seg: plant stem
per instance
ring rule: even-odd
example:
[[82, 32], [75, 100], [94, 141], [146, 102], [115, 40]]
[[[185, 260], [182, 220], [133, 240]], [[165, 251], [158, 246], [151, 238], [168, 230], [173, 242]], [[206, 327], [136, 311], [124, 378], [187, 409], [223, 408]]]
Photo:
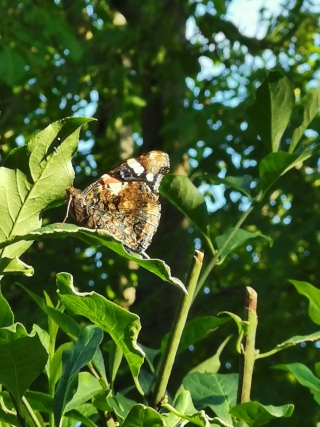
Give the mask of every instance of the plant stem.
[[40, 422], [36, 416], [32, 408], [29, 404], [29, 403], [25, 397], [22, 397], [22, 401], [31, 418], [34, 423], [36, 427], [41, 427], [41, 423]]
[[170, 335], [163, 355], [160, 361], [155, 384], [148, 404], [154, 408], [158, 408], [165, 394], [172, 368], [186, 321], [193, 299], [196, 286], [203, 262], [203, 253], [196, 250], [193, 257], [188, 273], [186, 284], [186, 288], [188, 292], [188, 295], [183, 294], [178, 305]]
[[250, 208], [244, 213], [237, 223], [228, 237], [225, 241], [221, 248], [214, 255], [214, 256], [203, 272], [199, 280], [194, 294], [194, 298], [195, 298], [201, 289], [205, 281], [209, 275], [212, 270], [219, 260], [220, 256], [229, 243], [230, 241], [246, 219], [250, 214], [254, 208], [255, 204], [251, 204]]
[[250, 401], [250, 396], [252, 380], [253, 370], [256, 356], [255, 343], [256, 330], [258, 322], [257, 311], [257, 293], [250, 287], [246, 287], [246, 305], [245, 310], [248, 323], [248, 329], [245, 338], [245, 342], [242, 348], [242, 353], [240, 356], [240, 366], [238, 390], [237, 403], [244, 403]]

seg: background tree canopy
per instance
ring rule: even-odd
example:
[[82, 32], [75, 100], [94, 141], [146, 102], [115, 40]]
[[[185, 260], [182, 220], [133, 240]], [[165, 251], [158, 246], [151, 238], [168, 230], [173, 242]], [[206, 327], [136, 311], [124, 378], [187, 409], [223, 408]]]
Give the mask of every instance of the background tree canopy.
[[[84, 125], [77, 155], [74, 160], [76, 175], [74, 187], [83, 189], [98, 177], [126, 159], [156, 149], [170, 154], [172, 173], [188, 176], [204, 195], [210, 216], [210, 232], [214, 238], [234, 225], [249, 205], [247, 197], [227, 185], [217, 183], [217, 177], [250, 175], [256, 184], [258, 177], [258, 162], [269, 152], [248, 118], [256, 113], [246, 109], [253, 103], [255, 90], [262, 82], [268, 69], [278, 69], [292, 82], [297, 104], [289, 127], [293, 129], [299, 125], [299, 106], [305, 96], [318, 86], [320, 62], [319, 3], [307, 0], [285, 1], [277, 15], [264, 6], [260, 10], [257, 37], [248, 37], [230, 19], [228, 12], [233, 1], [138, 1], [134, 0], [33, 2], [26, 0], [20, 3], [2, 2], [0, 52], [0, 160], [4, 159], [10, 150], [27, 142], [32, 136], [52, 122], [73, 115], [91, 116], [98, 120]], [[320, 182], [318, 158], [313, 157], [281, 178], [247, 219], [243, 228], [271, 237], [273, 245], [263, 238], [241, 247], [210, 273], [192, 309], [192, 315], [214, 315], [224, 310], [242, 315], [245, 285], [253, 287], [258, 293], [259, 325], [257, 347], [264, 351], [293, 335], [303, 335], [318, 330], [307, 316], [307, 301], [295, 292], [288, 279], [307, 281], [317, 286], [319, 278]], [[73, 274], [75, 286], [83, 292], [93, 289], [138, 314], [144, 326], [138, 340], [146, 346], [158, 348], [163, 335], [170, 327], [179, 295], [178, 289], [158, 279], [131, 261], [127, 262], [105, 248], [91, 247], [74, 239], [35, 242], [23, 257], [25, 262], [34, 266], [33, 291], [39, 294], [44, 290], [55, 297], [55, 274], [64, 270]], [[262, 360], [256, 367], [252, 397], [266, 404], [296, 403], [293, 418], [277, 422], [284, 426], [314, 425], [319, 416], [311, 395], [304, 392], [285, 372], [269, 370], [273, 364], [300, 361], [312, 368], [317, 359], [318, 343], [308, 343]], [[148, 253], [151, 257], [165, 260], [175, 276], [184, 281], [194, 248], [204, 248], [206, 265], [210, 262], [209, 250], [196, 227], [163, 198], [161, 224]], [[201, 343], [176, 362], [179, 367], [173, 375], [170, 386], [173, 391], [187, 369], [215, 352], [228, 333], [235, 333], [232, 324]], [[30, 325], [39, 320], [30, 300], [10, 276], [3, 280], [3, 292], [15, 311], [16, 319]], [[223, 353], [221, 372], [237, 371], [237, 356], [232, 339]], [[45, 212], [43, 224], [63, 221], [66, 206]], [[320, 123], [317, 116], [304, 136], [302, 146], [318, 138]], [[243, 22], [253, 2], [243, 1]], [[29, 288], [31, 279], [23, 278], [18, 280]], [[284, 149], [290, 142], [285, 136], [280, 142]]]

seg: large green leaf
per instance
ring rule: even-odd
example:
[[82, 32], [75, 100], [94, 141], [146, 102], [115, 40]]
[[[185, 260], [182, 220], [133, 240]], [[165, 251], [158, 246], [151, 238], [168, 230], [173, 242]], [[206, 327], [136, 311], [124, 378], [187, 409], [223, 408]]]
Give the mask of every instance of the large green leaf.
[[161, 194], [166, 198], [188, 218], [189, 218], [200, 231], [206, 239], [207, 243], [211, 246], [209, 226], [209, 217], [204, 197], [188, 178], [187, 176], [177, 175], [169, 175], [165, 175], [161, 183], [160, 190]]
[[268, 73], [264, 82], [257, 90], [254, 104], [246, 110], [251, 120], [254, 124], [263, 142], [272, 153], [278, 152], [281, 138], [289, 122], [295, 101], [295, 97], [292, 85], [288, 78], [283, 76], [280, 72], [277, 71]]
[[[0, 242], [4, 242], [13, 235], [24, 235], [41, 226], [41, 213], [45, 209], [62, 204], [65, 198], [65, 188], [69, 185], [74, 174], [71, 164], [71, 159], [77, 148], [79, 132], [82, 125], [91, 120], [87, 118], [79, 117], [77, 118], [69, 118], [53, 123], [39, 133], [24, 147], [12, 151], [7, 158], [4, 166], [0, 168], [0, 215], [1, 219], [0, 226]], [[24, 240], [0, 250], [0, 256], [10, 258], [18, 257], [30, 246], [30, 242]]]
[[307, 297], [309, 301], [308, 314], [312, 321], [318, 325], [320, 325], [320, 290], [307, 282], [292, 280], [288, 281], [293, 284], [298, 292], [298, 293]]
[[266, 406], [261, 404], [257, 402], [248, 402], [237, 405], [230, 410], [230, 414], [240, 420], [246, 423], [250, 427], [258, 427], [264, 425], [269, 424], [269, 422], [276, 418], [289, 417], [293, 414], [294, 406], [291, 404], [285, 405], [277, 407], [270, 405]]
[[137, 342], [137, 337], [141, 328], [140, 321], [138, 316], [129, 312], [118, 305], [108, 300], [102, 296], [94, 292], [86, 293], [79, 293], [74, 290], [72, 282], [71, 276], [66, 273], [61, 273], [57, 275], [57, 285], [59, 289], [59, 295], [68, 312], [73, 315], [81, 315], [89, 319], [103, 330], [109, 334], [122, 351], [127, 361], [137, 388], [142, 395], [143, 393], [138, 381], [138, 376], [140, 368], [144, 360], [144, 354]]
[[301, 363], [293, 363], [289, 364], [282, 364], [276, 365], [271, 368], [278, 369], [287, 371], [294, 375], [297, 381], [303, 386], [309, 389], [313, 396], [316, 402], [320, 405], [320, 379], [315, 376], [309, 368]]
[[71, 224], [52, 224], [52, 225], [36, 230], [26, 235], [20, 236], [15, 236], [3, 243], [0, 243], [0, 248], [22, 240], [42, 240], [45, 238], [53, 238], [76, 237], [84, 241], [89, 244], [94, 246], [101, 245], [105, 246], [119, 254], [125, 258], [134, 261], [139, 265], [161, 278], [161, 279], [177, 286], [185, 293], [187, 293], [185, 287], [179, 279], [172, 276], [170, 268], [164, 261], [157, 259], [143, 259], [138, 255], [131, 255], [124, 249], [122, 243], [117, 240], [111, 235], [104, 230], [95, 230], [84, 228]]
[[263, 158], [259, 166], [259, 176], [260, 178], [259, 185], [264, 195], [274, 183], [283, 175], [291, 169], [296, 166], [297, 166], [310, 157], [315, 154], [319, 152], [320, 148], [320, 144], [318, 144], [313, 147], [305, 150], [301, 153], [297, 153], [293, 154], [282, 152], [272, 153], [268, 154], [265, 158]]
[[236, 400], [238, 383], [238, 374], [218, 374], [193, 372], [187, 375], [183, 380], [183, 386], [190, 392], [194, 405], [202, 407], [207, 406], [220, 418], [227, 423], [232, 424], [232, 420], [229, 414], [230, 409], [236, 404]]
[[93, 325], [90, 325], [81, 330], [78, 340], [73, 346], [64, 350], [62, 357], [63, 368], [61, 377], [56, 390], [53, 403], [55, 422], [58, 427], [60, 424], [61, 418], [66, 408], [67, 403], [70, 401], [73, 395], [73, 389], [77, 384], [79, 371], [92, 360], [97, 349], [102, 340], [103, 336], [101, 329]]
[[34, 333], [28, 334], [23, 325], [17, 323], [9, 327], [0, 329], [0, 353], [1, 357], [0, 370], [0, 382], [11, 394], [19, 406], [23, 396], [30, 385], [43, 371], [47, 362], [48, 355], [40, 341], [39, 337]]
[[98, 379], [88, 372], [80, 372], [78, 378], [78, 383], [76, 392], [66, 406], [65, 411], [67, 412], [73, 409], [76, 409], [80, 405], [90, 400], [99, 393], [103, 390], [101, 385]]
[[319, 111], [320, 107], [320, 86], [307, 95], [306, 99], [303, 99], [301, 104], [302, 106], [302, 122], [299, 127], [296, 128], [293, 133], [290, 146], [289, 148], [289, 152], [293, 152], [295, 148], [300, 140], [304, 132], [315, 117]]
[[156, 427], [165, 425], [160, 414], [152, 408], [145, 406], [141, 404], [137, 404], [132, 408], [123, 422], [122, 427]]

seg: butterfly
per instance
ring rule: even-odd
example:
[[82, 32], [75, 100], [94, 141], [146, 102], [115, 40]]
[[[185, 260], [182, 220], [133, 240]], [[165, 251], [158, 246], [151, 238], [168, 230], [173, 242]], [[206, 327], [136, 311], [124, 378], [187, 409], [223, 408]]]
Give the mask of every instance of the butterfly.
[[159, 186], [164, 175], [169, 172], [170, 163], [168, 154], [160, 151], [152, 151], [139, 157], [130, 159], [100, 177], [100, 179], [88, 186], [84, 191], [68, 186], [66, 190], [68, 207], [65, 221], [70, 212], [78, 222], [91, 229], [103, 229], [123, 243], [125, 249], [140, 254], [147, 259], [148, 257], [145, 251], [149, 246], [160, 222], [161, 206], [159, 200]]

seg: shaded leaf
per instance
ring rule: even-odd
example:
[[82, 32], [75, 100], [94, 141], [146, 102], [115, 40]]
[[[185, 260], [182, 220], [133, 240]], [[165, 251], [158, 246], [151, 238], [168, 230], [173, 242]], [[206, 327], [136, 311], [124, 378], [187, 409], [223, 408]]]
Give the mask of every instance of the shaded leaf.
[[289, 150], [290, 153], [294, 151], [294, 150], [301, 138], [304, 132], [315, 117], [319, 111], [320, 107], [320, 87], [317, 88], [307, 95], [307, 98], [302, 101], [302, 122], [299, 127], [296, 128], [293, 133]]
[[137, 337], [141, 328], [140, 321], [138, 316], [129, 312], [98, 294], [94, 292], [86, 293], [79, 293], [74, 290], [72, 282], [71, 276], [66, 273], [59, 273], [57, 276], [57, 283], [60, 297], [67, 310], [73, 315], [82, 315], [89, 319], [103, 330], [109, 334], [122, 351], [128, 363], [136, 385], [140, 393], [143, 394], [138, 382], [138, 376], [140, 368], [144, 360], [144, 355], [142, 350], [137, 344]]
[[74, 388], [77, 382], [79, 370], [89, 363], [93, 358], [97, 348], [102, 341], [103, 335], [101, 329], [93, 325], [90, 325], [81, 330], [78, 340], [73, 346], [64, 350], [62, 357], [63, 368], [61, 377], [60, 379], [55, 393], [53, 405], [56, 425], [60, 425], [61, 416], [65, 410], [67, 403], [71, 400]]
[[121, 427], [152, 427], [163, 426], [165, 425], [160, 414], [152, 408], [145, 406], [141, 404], [136, 404], [130, 411], [124, 421]]
[[119, 393], [118, 392], [115, 396], [109, 397], [106, 399], [108, 404], [112, 410], [116, 415], [119, 422], [122, 422], [130, 411], [135, 405], [137, 403], [133, 400], [129, 399], [123, 395]]
[[72, 398], [66, 406], [65, 408], [65, 412], [75, 409], [80, 405], [92, 399], [92, 398], [103, 390], [101, 385], [97, 378], [88, 372], [80, 372], [78, 378], [78, 384], [76, 393], [74, 394]]
[[283, 370], [290, 372], [296, 379], [301, 385], [309, 389], [317, 403], [320, 404], [320, 379], [316, 377], [308, 367], [301, 363], [293, 363], [289, 364], [281, 364], [273, 366], [272, 369], [276, 369]]
[[171, 413], [167, 414], [164, 414], [165, 421], [167, 426], [175, 426], [179, 421], [184, 420], [190, 421], [192, 425], [196, 425], [202, 427], [218, 427], [222, 424], [216, 424], [212, 422], [214, 419], [207, 416], [204, 411], [198, 411], [194, 408], [189, 391], [182, 391], [177, 397], [174, 402], [173, 406], [165, 403], [162, 407], [167, 409]]
[[172, 175], [168, 174], [163, 177], [160, 188], [161, 194], [167, 199], [187, 217], [194, 223], [206, 239], [211, 246], [211, 242], [209, 238], [210, 234], [209, 227], [209, 217], [204, 197], [186, 176], [178, 175]]
[[206, 173], [208, 174], [204, 174], [201, 178], [202, 178], [214, 184], [223, 184], [232, 188], [242, 193], [246, 196], [251, 200], [252, 199], [250, 195], [250, 185], [252, 181], [252, 177], [250, 175], [246, 175], [242, 177], [236, 177], [228, 176], [224, 178], [219, 178], [218, 176], [211, 174]]
[[318, 325], [320, 325], [320, 290], [315, 287], [307, 282], [292, 280], [288, 281], [293, 284], [298, 292], [298, 293], [307, 297], [309, 301], [308, 314], [312, 321]]
[[223, 350], [230, 339], [231, 339], [232, 335], [230, 335], [220, 344], [215, 354], [200, 363], [189, 371], [189, 373], [196, 372], [202, 373], [207, 372], [216, 373], [220, 370], [221, 364], [220, 357]]
[[312, 156], [318, 152], [320, 148], [320, 144], [316, 144], [313, 148], [305, 150], [301, 153], [292, 154], [283, 152], [272, 153], [263, 158], [259, 166], [259, 176], [260, 178], [259, 185], [264, 195], [268, 191], [271, 186], [283, 175], [291, 169]]
[[257, 233], [249, 232], [245, 230], [241, 229], [237, 229], [234, 234], [230, 240], [230, 236], [233, 232], [233, 229], [229, 229], [227, 232], [222, 235], [216, 237], [215, 239], [219, 252], [222, 250], [223, 251], [220, 253], [219, 262], [220, 265], [231, 251], [232, 252], [238, 247], [242, 245], [250, 239], [257, 238], [263, 238], [267, 240], [271, 243], [271, 238], [267, 236]]
[[225, 374], [199, 373], [195, 372], [188, 375], [183, 380], [183, 385], [190, 393], [194, 404], [198, 407], [208, 407], [220, 418], [227, 423], [232, 424], [232, 420], [229, 414], [230, 409], [236, 404], [236, 400], [238, 383], [238, 374]]
[[0, 52], [0, 78], [7, 84], [12, 87], [25, 75], [26, 71], [25, 67], [27, 64], [26, 60], [17, 52], [12, 48], [6, 45], [2, 45], [3, 49]]
[[48, 355], [41, 343], [39, 337], [34, 333], [28, 335], [23, 325], [17, 323], [5, 329], [0, 329], [0, 350], [2, 361], [6, 362], [0, 364], [0, 382], [11, 394], [19, 406], [23, 396], [30, 385], [43, 371], [47, 362]]
[[278, 71], [268, 73], [262, 85], [257, 89], [254, 104], [246, 110], [248, 114], [259, 133], [263, 142], [272, 153], [278, 152], [281, 138], [289, 122], [295, 101], [295, 97], [292, 85], [290, 81]]
[[230, 410], [230, 414], [239, 419], [247, 423], [248, 427], [257, 427], [268, 424], [272, 420], [277, 418], [288, 417], [292, 415], [294, 408], [293, 404], [284, 405], [279, 407], [270, 405], [266, 406], [261, 404], [257, 402], [249, 402], [240, 404], [234, 407]]

